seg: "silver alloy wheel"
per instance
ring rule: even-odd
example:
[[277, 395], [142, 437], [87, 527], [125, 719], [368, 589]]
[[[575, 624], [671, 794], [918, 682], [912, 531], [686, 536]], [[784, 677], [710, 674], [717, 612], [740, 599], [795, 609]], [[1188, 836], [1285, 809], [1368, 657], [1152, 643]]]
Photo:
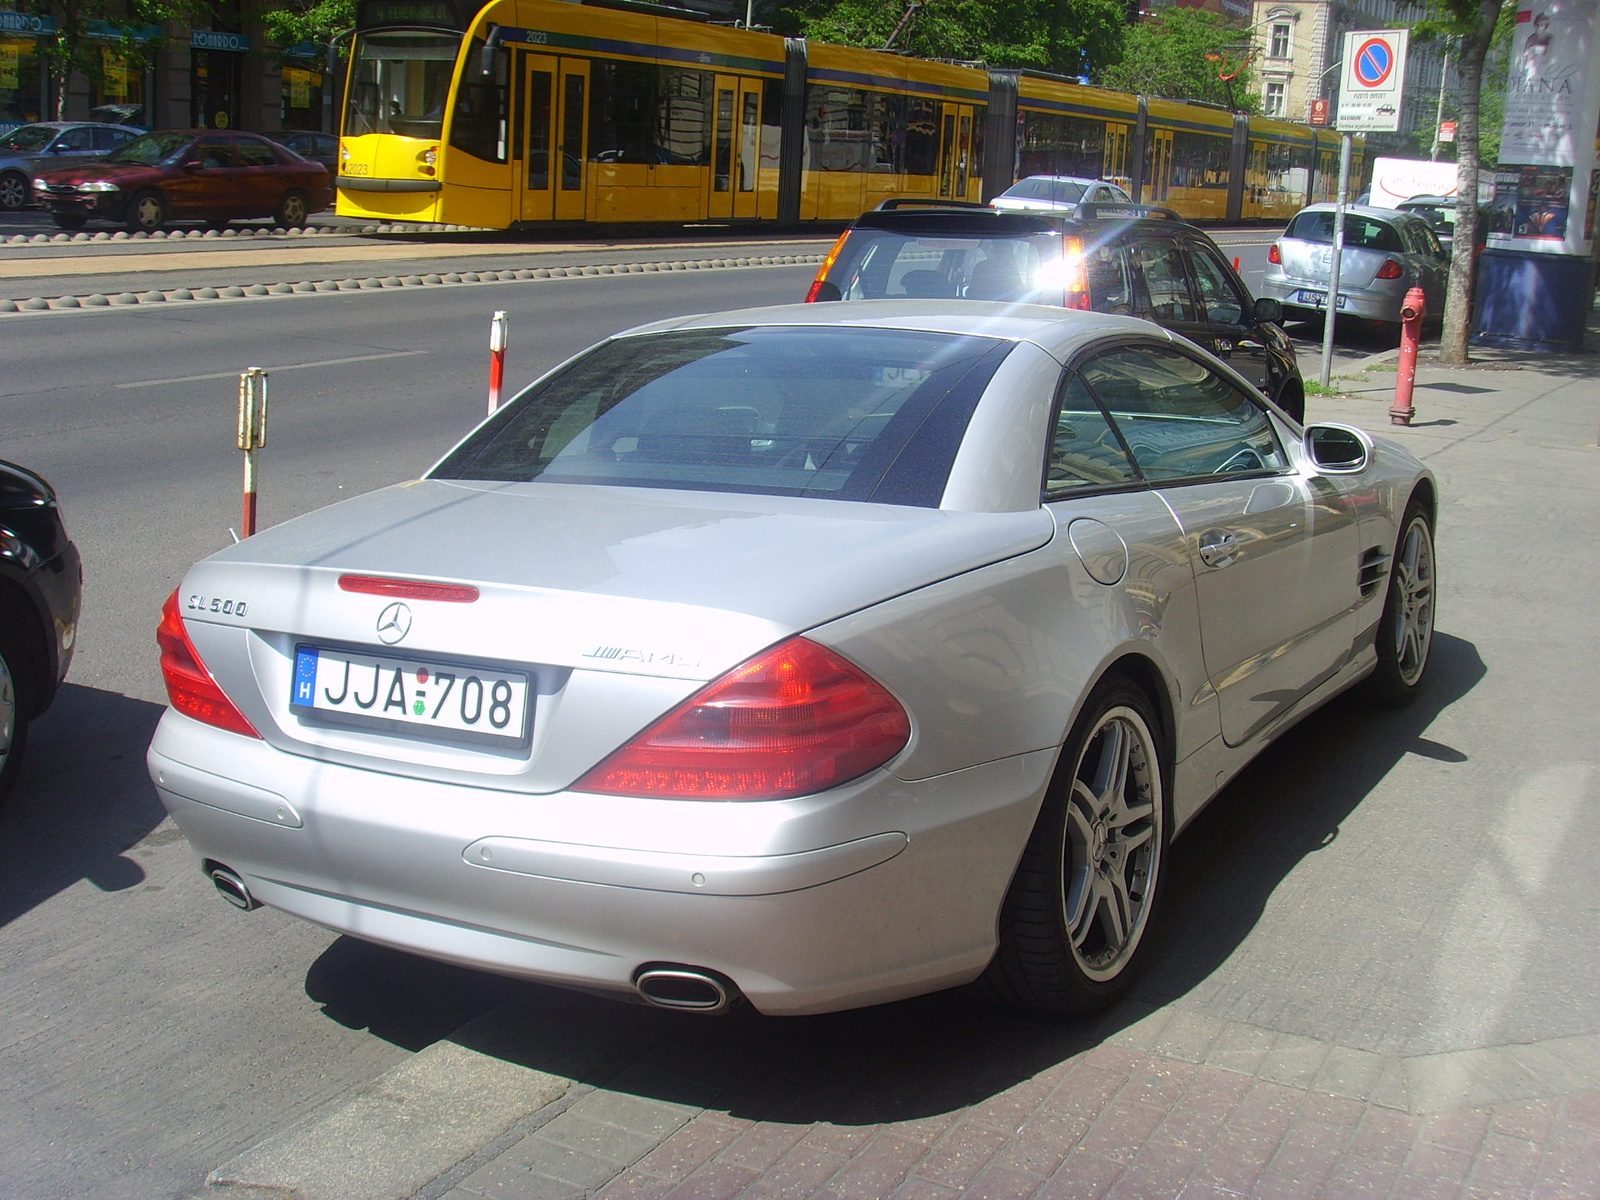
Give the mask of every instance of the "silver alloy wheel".
[[20, 172], [8, 171], [0, 175], [0, 210], [17, 210], [23, 208], [29, 198], [29, 185], [27, 180]]
[[159, 196], [154, 193], [145, 193], [135, 198], [133, 205], [133, 224], [138, 230], [152, 231], [161, 227], [165, 219], [164, 206]]
[[290, 192], [283, 197], [279, 207], [277, 225], [284, 228], [295, 228], [304, 225], [308, 216], [306, 200], [297, 192]]
[[1408, 687], [1415, 686], [1426, 667], [1432, 638], [1435, 594], [1434, 579], [1434, 552], [1431, 531], [1425, 516], [1415, 514], [1406, 529], [1394, 567], [1398, 605], [1395, 615], [1393, 633], [1396, 668], [1402, 682]]
[[1084, 745], [1066, 802], [1064, 917], [1074, 959], [1087, 978], [1102, 982], [1116, 977], [1139, 944], [1151, 908], [1165, 831], [1161, 777], [1155, 740], [1143, 717], [1129, 706], [1109, 708]]

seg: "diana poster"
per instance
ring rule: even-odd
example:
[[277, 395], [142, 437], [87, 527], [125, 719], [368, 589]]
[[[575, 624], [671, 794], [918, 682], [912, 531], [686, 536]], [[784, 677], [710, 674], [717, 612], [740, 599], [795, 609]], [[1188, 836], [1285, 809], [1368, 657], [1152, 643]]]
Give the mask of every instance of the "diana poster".
[[1596, 160], [1597, 123], [1600, 119], [1600, 36], [1596, 0], [1523, 0], [1516, 17], [1490, 235], [1492, 243], [1503, 248], [1587, 254], [1593, 233], [1586, 214], [1589, 175]]

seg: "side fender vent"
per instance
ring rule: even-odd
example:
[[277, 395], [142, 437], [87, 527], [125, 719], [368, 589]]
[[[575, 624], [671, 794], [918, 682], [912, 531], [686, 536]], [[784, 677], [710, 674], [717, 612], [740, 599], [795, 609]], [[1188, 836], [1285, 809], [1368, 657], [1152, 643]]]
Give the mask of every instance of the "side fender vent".
[[1387, 577], [1390, 553], [1381, 547], [1373, 547], [1362, 553], [1358, 570], [1358, 588], [1363, 599], [1371, 598], [1380, 588]]

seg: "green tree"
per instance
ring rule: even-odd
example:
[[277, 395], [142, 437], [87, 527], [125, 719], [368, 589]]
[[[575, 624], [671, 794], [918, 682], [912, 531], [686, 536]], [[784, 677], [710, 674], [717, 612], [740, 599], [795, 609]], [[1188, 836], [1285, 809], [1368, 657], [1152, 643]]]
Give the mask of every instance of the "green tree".
[[262, 14], [263, 22], [270, 36], [281, 45], [290, 46], [305, 42], [325, 45], [354, 27], [356, 0], [293, 0], [286, 6], [265, 9]]
[[801, 0], [784, 10], [779, 23], [784, 31], [827, 42], [871, 49], [891, 48], [920, 57], [982, 62], [996, 67], [1026, 67], [1075, 76], [1120, 56], [1125, 26], [1125, 7], [1116, 0], [897, 0], [889, 5], [870, 0]]
[[1116, 90], [1180, 99], [1191, 99], [1225, 106], [1235, 111], [1260, 112], [1260, 98], [1255, 95], [1254, 74], [1248, 67], [1249, 33], [1242, 23], [1205, 10], [1172, 7], [1127, 29], [1122, 59], [1096, 74], [1095, 82]]
[[[1478, 187], [1480, 174], [1485, 63], [1502, 19], [1505, 0], [1430, 0], [1432, 18], [1418, 26], [1420, 35], [1452, 37], [1457, 55], [1457, 76], [1459, 85], [1457, 124], [1457, 231], [1470, 231], [1476, 228]], [[1473, 296], [1475, 238], [1464, 234], [1453, 241], [1439, 356], [1442, 363], [1463, 364], [1469, 361], [1468, 338]], [[1498, 152], [1499, 126], [1493, 132], [1493, 151]], [[1500, 82], [1500, 95], [1503, 100], [1504, 78]]]

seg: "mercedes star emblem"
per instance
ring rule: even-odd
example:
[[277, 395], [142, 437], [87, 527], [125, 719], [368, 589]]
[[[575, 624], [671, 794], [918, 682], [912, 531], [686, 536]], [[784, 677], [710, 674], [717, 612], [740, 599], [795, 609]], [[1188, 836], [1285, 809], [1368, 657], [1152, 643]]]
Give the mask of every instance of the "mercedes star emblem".
[[393, 645], [401, 641], [407, 634], [411, 626], [412, 618], [411, 610], [405, 603], [395, 602], [385, 607], [379, 615], [376, 626], [377, 636], [385, 645]]

